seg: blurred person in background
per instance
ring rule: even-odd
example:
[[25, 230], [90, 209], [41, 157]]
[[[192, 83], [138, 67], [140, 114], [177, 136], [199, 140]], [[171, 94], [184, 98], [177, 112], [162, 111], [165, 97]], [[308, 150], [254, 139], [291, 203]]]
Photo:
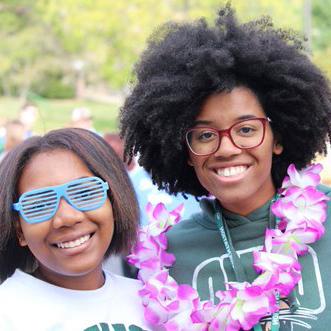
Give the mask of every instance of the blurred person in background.
[[87, 129], [93, 132], [97, 132], [96, 131], [93, 125], [93, 118], [91, 112], [88, 108], [82, 107], [78, 107], [80, 108], [75, 108], [72, 110], [71, 117], [71, 127]]
[[5, 120], [2, 118], [0, 118], [0, 153], [2, 153], [4, 149], [5, 135], [6, 131], [5, 124]]
[[[152, 203], [154, 205], [161, 202], [170, 210], [175, 209], [179, 204], [184, 204], [182, 215], [185, 219], [191, 216], [192, 214], [200, 212], [200, 208], [199, 203], [192, 195], [186, 194], [186, 198], [179, 194], [177, 195], [170, 195], [164, 190], [158, 189], [156, 185], [154, 185], [150, 176], [144, 168], [138, 165], [136, 159], [132, 159], [130, 163], [126, 163], [126, 166], [129, 173], [129, 176], [132, 182], [137, 196], [141, 214], [140, 221], [142, 227], [148, 223], [148, 219], [146, 211], [146, 206], [148, 202]], [[117, 133], [108, 133], [104, 135], [104, 139], [109, 143], [118, 155], [124, 160], [124, 142]]]
[[38, 108], [35, 103], [27, 102], [21, 108], [19, 114], [19, 121], [23, 124], [25, 132], [25, 138], [31, 137], [33, 134], [33, 128], [38, 116]]
[[10, 121], [9, 120], [5, 126], [4, 145], [2, 153], [0, 155], [0, 162], [10, 150], [20, 144], [25, 138], [26, 130], [25, 132], [25, 127], [22, 122], [16, 119], [13, 120]]

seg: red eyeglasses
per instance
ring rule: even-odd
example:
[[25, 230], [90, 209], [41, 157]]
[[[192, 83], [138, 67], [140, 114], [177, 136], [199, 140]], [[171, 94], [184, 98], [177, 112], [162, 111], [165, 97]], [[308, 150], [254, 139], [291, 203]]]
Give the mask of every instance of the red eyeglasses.
[[204, 156], [215, 153], [219, 148], [222, 136], [228, 136], [235, 147], [242, 149], [249, 149], [257, 147], [262, 144], [265, 136], [265, 127], [267, 122], [271, 122], [270, 118], [251, 118], [253, 119], [244, 120], [237, 122], [227, 129], [219, 130], [208, 127], [197, 127], [189, 129], [186, 133], [186, 141], [188, 146], [192, 152], [197, 155]]

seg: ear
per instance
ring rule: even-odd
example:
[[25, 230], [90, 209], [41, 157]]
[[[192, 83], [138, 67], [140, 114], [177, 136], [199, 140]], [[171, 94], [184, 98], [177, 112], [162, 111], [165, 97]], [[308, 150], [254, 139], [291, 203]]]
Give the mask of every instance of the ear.
[[188, 165], [193, 167], [193, 164], [189, 155], [187, 162]]
[[279, 142], [276, 140], [274, 141], [273, 150], [273, 154], [278, 155], [280, 155], [283, 151], [283, 145]]
[[16, 232], [16, 233], [18, 240], [20, 246], [23, 247], [27, 246], [27, 242], [26, 241], [21, 227], [20, 222], [18, 219], [15, 224]]

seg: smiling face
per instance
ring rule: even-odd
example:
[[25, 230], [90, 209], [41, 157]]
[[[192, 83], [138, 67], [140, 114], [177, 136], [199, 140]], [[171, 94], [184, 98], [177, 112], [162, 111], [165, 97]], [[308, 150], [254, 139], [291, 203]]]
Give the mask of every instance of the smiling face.
[[[275, 188], [271, 176], [272, 154], [280, 154], [283, 149], [275, 140], [270, 126], [267, 122], [264, 140], [260, 146], [250, 149], [243, 150], [235, 146], [228, 136], [223, 136], [219, 148], [215, 153], [205, 156], [198, 156], [189, 151], [189, 164], [193, 166], [200, 182], [204, 188], [218, 199], [224, 208], [241, 215], [246, 215], [264, 204], [275, 194]], [[195, 127], [210, 127], [219, 130], [227, 129], [240, 120], [251, 118], [265, 118], [266, 116], [259, 101], [252, 91], [244, 87], [238, 87], [229, 92], [210, 96], [204, 104], [196, 120]]]
[[[114, 223], [112, 207], [108, 197], [103, 206], [95, 210], [84, 212], [79, 211], [70, 206], [67, 201], [61, 198], [58, 210], [52, 219], [41, 223], [29, 224], [20, 218], [19, 239], [21, 246], [27, 246], [38, 261], [39, 265], [35, 275], [48, 282], [66, 288], [86, 290], [99, 288], [103, 284], [102, 263], [105, 254], [111, 242], [114, 230]], [[28, 163], [19, 181], [18, 188], [20, 195], [26, 192], [44, 187], [60, 185], [79, 178], [95, 176], [73, 152], [62, 150], [55, 151], [42, 153], [35, 156]]]

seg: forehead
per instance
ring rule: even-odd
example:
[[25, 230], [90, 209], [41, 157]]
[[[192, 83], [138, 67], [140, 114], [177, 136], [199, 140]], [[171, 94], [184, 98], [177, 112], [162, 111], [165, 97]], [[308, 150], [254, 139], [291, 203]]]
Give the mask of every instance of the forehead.
[[204, 124], [211, 124], [215, 123], [219, 124], [230, 125], [234, 122], [245, 119], [257, 117], [264, 117], [266, 116], [261, 104], [253, 91], [245, 87], [235, 87], [232, 91], [219, 93], [208, 97], [203, 105], [199, 114], [196, 119], [196, 122], [201, 122]]
[[24, 169], [18, 184], [18, 188], [19, 194], [35, 189], [50, 186], [60, 185], [75, 179], [83, 177], [93, 176], [93, 174], [79, 157], [72, 152], [64, 150], [56, 150], [49, 152], [45, 152], [35, 155], [28, 163]]

